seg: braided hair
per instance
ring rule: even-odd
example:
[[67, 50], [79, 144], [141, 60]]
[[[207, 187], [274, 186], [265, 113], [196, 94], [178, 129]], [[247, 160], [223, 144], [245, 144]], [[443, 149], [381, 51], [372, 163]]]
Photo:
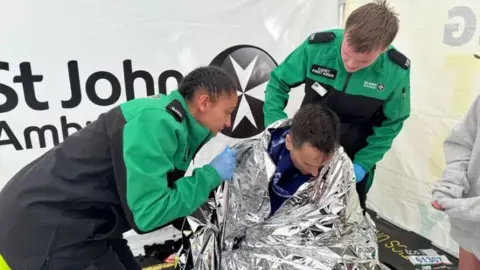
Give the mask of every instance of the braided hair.
[[192, 99], [196, 91], [203, 90], [207, 92], [211, 99], [215, 101], [220, 96], [224, 94], [228, 94], [236, 93], [237, 89], [237, 82], [224, 70], [219, 67], [213, 66], [206, 66], [202, 67], [198, 67], [185, 76], [179, 85], [179, 91], [184, 98], [188, 101]]

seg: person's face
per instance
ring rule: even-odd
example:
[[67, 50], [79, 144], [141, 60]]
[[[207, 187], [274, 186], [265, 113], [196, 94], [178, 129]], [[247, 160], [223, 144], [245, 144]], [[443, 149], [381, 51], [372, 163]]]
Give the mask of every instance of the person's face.
[[384, 50], [379, 50], [373, 51], [369, 53], [359, 53], [355, 52], [353, 48], [347, 42], [348, 38], [348, 34], [346, 32], [341, 46], [341, 55], [344, 66], [347, 72], [355, 72], [366, 67], [367, 67], [373, 63]]
[[301, 173], [306, 175], [309, 174], [314, 177], [318, 177], [321, 167], [325, 166], [330, 160], [333, 156], [333, 153], [329, 154], [324, 153], [315, 148], [309, 143], [305, 143], [299, 148], [294, 147], [292, 143], [290, 134], [288, 134], [286, 138], [286, 147], [290, 152], [291, 158], [294, 165]]
[[208, 94], [200, 94], [198, 98], [197, 97], [198, 109], [197, 120], [211, 131], [216, 134], [225, 128], [231, 126], [231, 116], [233, 111], [236, 107], [238, 101], [238, 97], [236, 91], [231, 94], [225, 94], [221, 95], [214, 101], [210, 98]]

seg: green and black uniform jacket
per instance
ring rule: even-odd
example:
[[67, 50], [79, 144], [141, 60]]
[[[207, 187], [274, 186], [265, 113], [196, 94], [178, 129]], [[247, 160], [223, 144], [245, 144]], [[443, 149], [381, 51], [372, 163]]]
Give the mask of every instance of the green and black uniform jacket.
[[113, 161], [114, 169], [117, 179], [117, 187], [121, 195], [122, 205], [131, 226], [138, 232], [149, 232], [156, 229], [177, 218], [192, 214], [207, 198], [210, 192], [223, 182], [216, 170], [210, 165], [195, 169], [191, 177], [183, 177], [193, 158], [203, 145], [213, 137], [213, 133], [196, 121], [188, 111], [188, 107], [179, 92], [174, 92], [168, 96], [161, 96], [157, 98], [138, 99], [121, 105], [121, 110], [125, 123], [117, 136], [118, 144], [123, 146], [119, 148], [118, 157], [122, 158]]
[[106, 246], [101, 240], [119, 237], [125, 232], [133, 228], [137, 233], [146, 233], [165, 226], [178, 218], [192, 214], [208, 197], [210, 192], [223, 182], [213, 166], [206, 165], [193, 171], [192, 176], [183, 177], [196, 152], [214, 136], [209, 130], [197, 122], [189, 112], [185, 101], [177, 90], [168, 95], [135, 99], [122, 104], [99, 116], [97, 120], [66, 138], [63, 142], [29, 164], [17, 173], [0, 192], [0, 252], [12, 269], [37, 269], [53, 254], [71, 258], [101, 251]]
[[319, 102], [328, 106], [338, 114], [341, 120], [341, 143], [352, 160], [364, 168], [369, 174], [367, 190], [371, 185], [375, 165], [390, 148], [394, 139], [402, 128], [404, 121], [410, 116], [410, 60], [390, 45], [385, 52], [381, 54], [373, 64], [354, 73], [350, 73], [345, 70], [341, 56], [341, 45], [343, 38], [343, 29], [334, 29], [311, 35], [284, 60], [277, 68], [273, 70], [267, 87], [264, 108], [265, 122], [266, 126], [276, 121], [287, 117], [284, 109], [288, 100], [290, 89], [305, 83], [305, 97], [302, 104], [313, 102]]

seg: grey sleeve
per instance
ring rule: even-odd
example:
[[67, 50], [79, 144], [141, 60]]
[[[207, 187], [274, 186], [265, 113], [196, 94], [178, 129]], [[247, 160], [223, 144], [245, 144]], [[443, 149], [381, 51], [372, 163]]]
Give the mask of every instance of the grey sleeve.
[[477, 133], [477, 116], [480, 112], [480, 98], [477, 97], [462, 120], [454, 127], [444, 143], [444, 154], [446, 162], [446, 167], [443, 172], [441, 178], [435, 185], [432, 191], [433, 198], [437, 200], [440, 198], [460, 198], [469, 190], [470, 186], [467, 177], [467, 171], [473, 147]]
[[448, 216], [452, 218], [462, 219], [467, 221], [480, 222], [480, 197], [462, 198], [448, 198], [439, 198], [438, 202]]

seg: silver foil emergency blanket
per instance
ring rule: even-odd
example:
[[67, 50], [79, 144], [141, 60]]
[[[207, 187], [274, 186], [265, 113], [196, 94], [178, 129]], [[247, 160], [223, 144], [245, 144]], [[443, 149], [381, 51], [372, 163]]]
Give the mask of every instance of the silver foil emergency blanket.
[[[186, 218], [192, 232], [189, 242], [195, 268], [200, 270], [221, 269], [319, 269], [323, 270], [372, 269], [379, 265], [377, 256], [378, 250], [375, 225], [368, 215], [363, 216], [355, 189], [353, 165], [341, 146], [328, 165], [321, 170], [319, 177], [302, 185], [292, 198], [286, 201], [273, 216], [270, 216], [270, 202], [268, 188], [269, 182], [275, 171], [275, 166], [266, 151], [270, 141], [270, 133], [266, 131], [256, 138], [244, 140], [234, 146], [237, 152], [237, 168], [231, 182], [222, 184], [214, 192], [214, 196], [210, 199], [193, 215]], [[291, 120], [280, 120], [268, 127], [269, 129], [289, 126]]]

